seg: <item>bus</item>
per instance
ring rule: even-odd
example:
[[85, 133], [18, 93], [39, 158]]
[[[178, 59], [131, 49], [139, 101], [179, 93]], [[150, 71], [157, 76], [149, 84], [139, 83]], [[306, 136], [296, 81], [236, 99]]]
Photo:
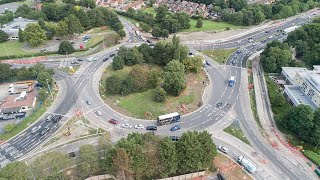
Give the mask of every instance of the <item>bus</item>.
[[165, 115], [162, 115], [157, 118], [157, 124], [160, 126], [169, 124], [177, 122], [180, 122], [180, 114], [176, 112], [168, 114]]

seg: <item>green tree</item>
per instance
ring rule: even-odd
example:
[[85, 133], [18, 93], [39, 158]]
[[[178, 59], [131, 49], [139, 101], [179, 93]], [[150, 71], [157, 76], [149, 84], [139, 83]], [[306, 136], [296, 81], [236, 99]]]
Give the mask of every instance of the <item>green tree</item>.
[[132, 69], [129, 74], [132, 78], [133, 84], [133, 91], [137, 92], [141, 92], [147, 90], [149, 83], [148, 85], [149, 71], [149, 67], [145, 65], [134, 65]]
[[37, 79], [38, 83], [45, 87], [47, 87], [47, 82], [51, 87], [53, 80], [51, 76], [48, 72], [43, 71], [39, 73], [38, 72]]
[[112, 147], [111, 136], [109, 132], [102, 134], [99, 138], [98, 140], [98, 144], [97, 148], [99, 156], [100, 159], [104, 159], [106, 157], [107, 153]]
[[2, 30], [0, 30], [0, 42], [4, 42], [8, 40], [8, 35]]
[[156, 26], [157, 27], [154, 27], [151, 33], [153, 37], [157, 38], [162, 37], [162, 32], [160, 28]]
[[166, 92], [163, 88], [159, 87], [157, 87], [155, 93], [154, 100], [158, 102], [164, 102], [166, 99]]
[[7, 80], [12, 76], [12, 72], [9, 64], [0, 63], [0, 82], [6, 81]]
[[160, 156], [159, 156], [161, 164], [161, 167], [159, 171], [161, 175], [163, 178], [167, 177], [171, 174], [175, 174], [178, 168], [178, 159], [176, 147], [174, 142], [170, 141], [172, 140], [168, 138], [164, 138], [161, 142], [159, 146], [159, 152]]
[[25, 41], [32, 45], [32, 46], [36, 46], [42, 44], [47, 39], [45, 33], [46, 32], [42, 29], [41, 28], [38, 23], [32, 23], [27, 25], [24, 31], [24, 37]]
[[165, 69], [164, 78], [164, 84], [163, 86], [167, 93], [174, 96], [178, 96], [184, 90], [186, 86], [185, 75], [185, 69], [184, 65], [177, 60], [172, 60], [165, 66], [164, 71]]
[[124, 148], [116, 148], [115, 150], [115, 154], [112, 160], [112, 166], [113, 168], [116, 172], [116, 177], [119, 179], [126, 179], [132, 172], [132, 170], [130, 168], [131, 161], [129, 156]]
[[57, 26], [56, 29], [56, 34], [61, 37], [68, 35], [68, 24], [64, 21], [59, 21]]
[[144, 61], [147, 63], [154, 63], [154, 60], [152, 54], [152, 48], [145, 43], [144, 43], [138, 47], [139, 52], [142, 53]]
[[91, 0], [80, 0], [79, 2], [80, 6], [81, 6], [93, 9], [96, 7], [95, 1]]
[[7, 133], [11, 131], [15, 128], [15, 123], [9, 123], [4, 126], [4, 131]]
[[125, 31], [122, 29], [118, 30], [117, 32], [121, 38], [124, 38], [126, 35]]
[[74, 14], [70, 14], [69, 16], [64, 19], [64, 21], [65, 21], [67, 25], [67, 29], [69, 35], [78, 34], [79, 34], [83, 32], [83, 28], [80, 22], [80, 21]]
[[114, 70], [119, 70], [123, 69], [124, 65], [124, 60], [120, 55], [119, 57], [118, 55], [113, 58], [112, 66]]
[[72, 45], [69, 41], [62, 41], [59, 46], [58, 53], [61, 54], [65, 54], [63, 55], [67, 54], [71, 54], [75, 51], [73, 46]]
[[131, 93], [131, 91], [132, 93], [134, 89], [134, 85], [133, 78], [130, 76], [128, 76], [122, 81], [121, 86], [121, 92], [123, 95], [127, 95]]
[[161, 37], [163, 37], [165, 39], [169, 37], [169, 31], [167, 29], [163, 29], [161, 32]]
[[201, 28], [203, 26], [203, 22], [201, 18], [200, 17], [197, 21], [196, 28]]
[[19, 42], [24, 42], [24, 34], [22, 29], [21, 31], [20, 27], [18, 33], [19, 38]]
[[0, 170], [0, 178], [9, 179], [27, 179], [31, 176], [30, 175], [27, 168], [28, 168], [25, 162], [20, 161], [17, 161], [10, 163], [6, 165], [3, 169]]
[[119, 94], [121, 89], [121, 82], [122, 82], [120, 77], [116, 76], [111, 76], [107, 78], [105, 83], [106, 87], [107, 94], [108, 93], [115, 94]]
[[202, 64], [203, 62], [203, 58], [200, 56], [197, 56], [193, 57], [189, 57], [183, 60], [182, 63], [185, 67], [186, 71], [197, 73], [201, 71]]
[[44, 101], [46, 99], [48, 90], [46, 89], [48, 88], [41, 88], [38, 92], [38, 98], [40, 101]]
[[92, 145], [81, 145], [79, 149], [79, 159], [78, 157], [79, 165], [77, 166], [78, 170], [78, 175], [79, 175], [84, 178], [89, 176], [91, 174], [97, 173], [99, 169], [99, 157], [94, 146]]
[[24, 5], [20, 5], [17, 9], [15, 13], [15, 17], [26, 17], [32, 10], [33, 9], [26, 4], [22, 4]]

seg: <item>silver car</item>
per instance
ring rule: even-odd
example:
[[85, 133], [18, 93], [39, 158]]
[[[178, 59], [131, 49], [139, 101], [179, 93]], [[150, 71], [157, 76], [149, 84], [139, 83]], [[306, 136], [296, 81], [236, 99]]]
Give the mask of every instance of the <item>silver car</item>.
[[95, 113], [96, 115], [101, 116], [102, 116], [102, 112], [98, 110], [96, 110]]

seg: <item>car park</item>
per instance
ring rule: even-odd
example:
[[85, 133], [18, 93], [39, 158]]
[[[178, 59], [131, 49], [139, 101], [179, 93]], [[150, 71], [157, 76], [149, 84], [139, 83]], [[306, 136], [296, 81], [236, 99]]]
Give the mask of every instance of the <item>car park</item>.
[[46, 121], [51, 121], [51, 120], [53, 116], [51, 115], [50, 115], [46, 117]]
[[155, 126], [148, 126], [147, 125], [146, 130], [156, 131], [157, 129], [157, 127]]
[[124, 128], [131, 129], [132, 127], [132, 125], [128, 123], [124, 123], [124, 125], [123, 123], [121, 127]]
[[222, 146], [218, 146], [218, 149], [222, 152], [227, 154], [229, 151], [226, 147]]
[[91, 101], [87, 100], [86, 103], [87, 105], [91, 105], [93, 103]]
[[172, 127], [171, 126], [170, 131], [172, 131], [173, 132], [181, 129], [181, 126], [180, 125], [176, 125]]
[[50, 129], [49, 127], [46, 127], [42, 130], [41, 130], [39, 134], [41, 135], [39, 136], [42, 136], [46, 134], [47, 134]]
[[137, 124], [136, 126], [135, 124], [135, 129], [144, 129], [144, 126], [141, 124]]
[[110, 119], [109, 122], [109, 123], [114, 124], [118, 124], [118, 121], [114, 119]]
[[41, 129], [41, 126], [35, 126], [37, 127], [33, 127], [31, 130], [31, 132], [32, 134], [36, 132], [40, 129]]
[[95, 110], [95, 114], [99, 116], [102, 116], [102, 112], [98, 110]]
[[177, 136], [170, 136], [170, 139], [173, 141], [178, 141], [179, 139], [179, 137]]

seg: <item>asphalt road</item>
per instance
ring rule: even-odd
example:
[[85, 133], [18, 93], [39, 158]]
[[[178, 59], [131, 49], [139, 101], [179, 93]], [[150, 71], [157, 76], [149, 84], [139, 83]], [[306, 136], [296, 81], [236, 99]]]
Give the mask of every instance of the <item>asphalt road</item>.
[[[205, 103], [200, 109], [193, 113], [182, 117], [180, 124], [182, 129], [175, 132], [168, 131], [173, 125], [159, 127], [156, 134], [163, 135], [180, 135], [183, 131], [190, 130], [202, 130], [223, 123], [225, 117], [231, 109], [235, 110], [245, 132], [248, 136], [252, 144], [262, 155], [268, 159], [273, 171], [270, 176], [294, 179], [301, 179], [301, 177], [312, 177], [303, 170], [277, 157], [277, 152], [271, 148], [264, 141], [256, 127], [252, 126], [251, 121], [247, 121], [246, 110], [243, 106], [251, 108], [246, 104], [242, 105], [238, 96], [245, 92], [241, 86], [244, 77], [242, 75], [242, 67], [245, 67], [246, 60], [249, 55], [264, 47], [267, 42], [277, 38], [283, 38], [286, 36], [274, 36], [278, 29], [284, 29], [293, 25], [297, 25], [309, 20], [309, 14], [280, 24], [274, 27], [270, 28], [268, 33], [264, 31], [259, 31], [231, 41], [221, 42], [215, 44], [211, 44], [215, 49], [222, 48], [239, 47], [240, 52], [235, 52], [229, 59], [227, 63], [230, 66], [218, 66], [212, 65], [205, 67], [211, 81], [203, 98]], [[74, 76], [68, 76], [63, 73], [57, 73], [55, 79], [57, 79], [58, 83], [63, 84], [63, 95], [58, 104], [51, 112], [64, 118], [58, 123], [46, 122], [44, 117], [21, 134], [0, 146], [0, 163], [1, 167], [10, 162], [15, 160], [33, 150], [55, 132], [76, 108], [81, 110], [86, 117], [93, 121], [96, 126], [106, 129], [119, 135], [124, 135], [131, 131], [144, 132], [144, 130], [124, 129], [120, 127], [122, 123], [141, 124], [145, 126], [152, 125], [156, 125], [156, 121], [145, 121], [124, 116], [114, 111], [103, 102], [98, 92], [100, 77], [105, 67], [110, 64], [111, 60], [104, 62], [101, 60], [115, 52], [115, 47], [94, 55], [98, 60], [94, 62], [84, 62]], [[135, 35], [132, 24], [126, 22], [124, 23], [127, 33], [130, 36], [125, 46], [130, 46], [134, 39], [139, 42], [141, 39]], [[31, 128], [41, 125], [43, 127], [48, 127], [52, 130], [42, 137], [38, 133], [30, 134]], [[228, 87], [227, 82], [231, 75], [236, 77], [236, 83], [234, 87]], [[197, 50], [210, 49], [210, 45], [205, 44], [201, 46], [195, 45], [191, 47]], [[118, 119], [119, 125], [112, 125], [107, 122], [110, 118]], [[259, 172], [252, 175], [257, 179], [265, 179]], [[243, 151], [234, 147], [235, 156], [240, 155]], [[99, 109], [103, 114], [100, 116], [93, 112]], [[89, 106], [84, 102], [88, 100], [94, 103]], [[215, 106], [218, 102], [223, 104], [219, 107]], [[252, 38], [252, 42], [248, 42], [248, 37]], [[265, 43], [260, 41], [266, 39]]]

